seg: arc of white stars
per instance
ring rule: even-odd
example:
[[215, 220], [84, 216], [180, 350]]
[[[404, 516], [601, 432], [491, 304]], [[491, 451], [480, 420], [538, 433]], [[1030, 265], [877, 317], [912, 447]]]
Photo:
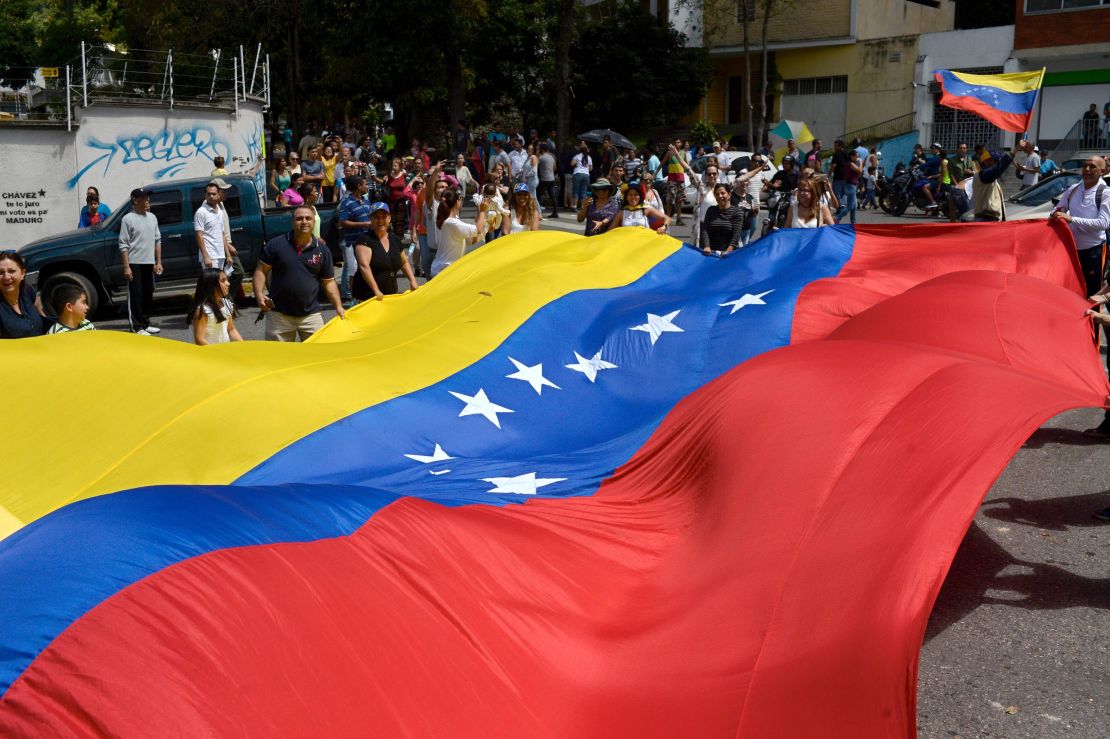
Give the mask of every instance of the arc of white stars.
[[674, 318], [681, 312], [677, 310], [663, 316], [659, 316], [651, 313], [647, 313], [647, 323], [631, 327], [629, 330], [640, 331], [648, 333], [653, 346], [663, 333], [672, 332], [684, 332], [683, 328], [676, 326], [673, 322]]
[[459, 413], [459, 417], [474, 415], [482, 415], [499, 429], [502, 428], [497, 413], [513, 413], [514, 411], [491, 402], [483, 389], [479, 389], [475, 395], [470, 396], [452, 391], [448, 391], [452, 395], [466, 404], [463, 410]]
[[542, 375], [542, 363], [532, 366], [527, 366], [510, 356], [509, 359], [517, 369], [517, 372], [505, 376], [508, 378], [528, 382], [538, 395], [542, 395], [542, 387], [547, 386], [556, 389], [561, 389], [560, 387]]
[[602, 359], [601, 360], [602, 350], [599, 350], [593, 357], [588, 359], [575, 352], [576, 363], [564, 365], [569, 369], [583, 373], [591, 383], [596, 382], [596, 378], [599, 371], [607, 369], [616, 369], [618, 366]]
[[731, 307], [729, 315], [734, 314], [741, 309], [750, 305], [766, 305], [764, 297], [774, 291], [773, 289], [757, 294], [747, 294], [735, 300], [720, 304], [717, 304], [721, 307]]

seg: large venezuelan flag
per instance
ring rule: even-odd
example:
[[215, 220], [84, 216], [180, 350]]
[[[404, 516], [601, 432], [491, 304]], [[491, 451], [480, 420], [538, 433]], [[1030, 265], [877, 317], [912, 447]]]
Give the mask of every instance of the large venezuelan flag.
[[941, 105], [975, 113], [1003, 130], [1014, 132], [1025, 132], [1029, 130], [1038, 92], [1041, 86], [1045, 69], [1033, 72], [1011, 73], [991, 75], [982, 75], [946, 70], [935, 70], [935, 77], [942, 90]]
[[666, 237], [630, 228], [593, 239], [550, 232], [506, 237], [469, 255], [417, 293], [361, 306], [304, 345], [253, 343], [203, 348], [104, 332], [9, 343], [7, 413], [23, 426], [7, 443], [0, 498], [7, 534], [0, 542], [0, 736], [913, 736], [917, 657], [929, 611], [976, 506], [1015, 450], [1044, 419], [1069, 408], [1101, 405], [1107, 395], [1066, 226], [1046, 222], [781, 231], [725, 259], [709, 258]]

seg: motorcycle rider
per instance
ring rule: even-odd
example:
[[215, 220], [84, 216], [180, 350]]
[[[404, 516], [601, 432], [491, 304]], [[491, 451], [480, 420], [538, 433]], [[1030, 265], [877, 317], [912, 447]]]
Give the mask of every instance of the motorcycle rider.
[[798, 180], [798, 175], [795, 158], [788, 154], [783, 157], [780, 168], [765, 185], [779, 195], [772, 206], [770, 198], [768, 204], [768, 214], [763, 226], [764, 235], [779, 226], [780, 214], [785, 214], [786, 209], [790, 202], [790, 194], [797, 188]]
[[926, 209], [927, 214], [935, 213], [939, 208], [933, 191], [939, 189], [939, 181], [941, 177], [941, 163], [944, 158], [940, 143], [933, 143], [931, 147], [931, 156], [926, 159], [920, 168], [921, 177], [916, 180], [913, 186], [913, 192], [923, 194], [928, 202]]

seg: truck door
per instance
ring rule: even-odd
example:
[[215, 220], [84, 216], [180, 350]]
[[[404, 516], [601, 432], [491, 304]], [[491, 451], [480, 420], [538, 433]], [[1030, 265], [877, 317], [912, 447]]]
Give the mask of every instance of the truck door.
[[150, 197], [150, 208], [158, 220], [162, 243], [163, 280], [174, 280], [195, 278], [197, 271], [197, 251], [192, 231], [192, 218], [185, 218], [182, 193], [179, 188], [163, 190], [155, 190]]

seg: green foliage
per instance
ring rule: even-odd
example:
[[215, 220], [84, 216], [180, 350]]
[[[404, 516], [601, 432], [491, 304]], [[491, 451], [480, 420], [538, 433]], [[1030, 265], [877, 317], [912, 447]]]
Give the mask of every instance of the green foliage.
[[709, 144], [718, 139], [718, 133], [712, 122], [707, 119], [701, 119], [694, 124], [690, 129], [689, 138], [691, 143], [699, 146]]
[[636, 2], [626, 1], [612, 5], [584, 25], [572, 49], [573, 118], [578, 129], [601, 127], [631, 130], [670, 124], [695, 107], [703, 95], [710, 75], [708, 56], [704, 49], [686, 47], [682, 36], [671, 26], [642, 11]]

